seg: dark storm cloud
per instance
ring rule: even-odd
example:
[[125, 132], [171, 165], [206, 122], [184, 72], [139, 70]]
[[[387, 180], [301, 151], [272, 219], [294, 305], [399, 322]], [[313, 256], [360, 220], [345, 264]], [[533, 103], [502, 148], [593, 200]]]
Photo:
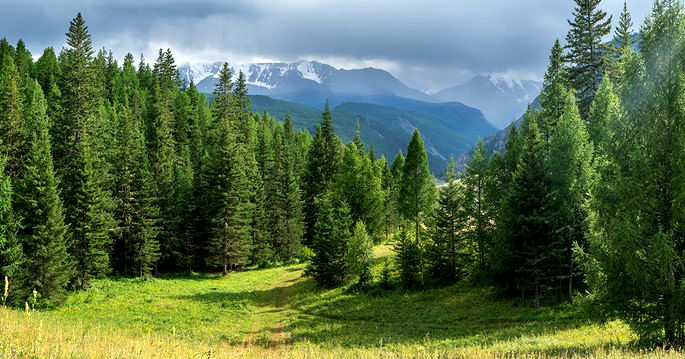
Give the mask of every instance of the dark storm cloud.
[[[106, 46], [120, 56], [127, 52], [144, 53], [150, 59], [157, 47], [171, 47], [180, 61], [290, 61], [303, 58], [323, 60], [342, 67], [371, 66], [385, 68], [409, 84], [421, 89], [449, 86], [475, 73], [495, 72], [512, 74], [522, 77], [540, 77], [546, 65], [548, 50], [556, 38], [563, 39], [568, 29], [566, 21], [573, 7], [572, 0], [424, 0], [410, 1], [388, 0], [293, 0], [197, 1], [187, 0], [165, 1], [109, 1], [99, 0], [67, 1], [13, 0], [0, 6], [5, 12], [0, 23], [0, 35], [15, 41], [22, 36], [35, 53], [47, 46], [62, 47], [69, 20], [80, 10], [86, 18], [96, 47]], [[633, 0], [628, 3], [637, 24], [650, 7], [650, 0]], [[623, 0], [604, 0], [603, 7], [611, 14], [619, 14]]]

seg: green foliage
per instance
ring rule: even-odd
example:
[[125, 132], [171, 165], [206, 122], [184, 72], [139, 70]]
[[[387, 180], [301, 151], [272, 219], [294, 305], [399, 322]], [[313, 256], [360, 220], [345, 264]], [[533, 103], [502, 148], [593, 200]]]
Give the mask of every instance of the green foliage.
[[400, 213], [409, 221], [413, 221], [415, 225], [415, 237], [418, 242], [419, 236], [421, 220], [421, 216], [431, 210], [436, 198], [435, 182], [429, 171], [427, 158], [424, 146], [418, 130], [415, 130], [407, 150], [407, 157], [402, 168], [398, 205]]
[[682, 237], [683, 163], [683, 106], [683, 64], [685, 45], [683, 41], [683, 26], [685, 19], [681, 2], [656, 2], [653, 11], [643, 25], [639, 63], [628, 68], [621, 101], [624, 112], [614, 103], [608, 87], [605, 99], [595, 107], [597, 118], [618, 119], [607, 124], [610, 130], [604, 136], [597, 161], [599, 176], [593, 187], [591, 203], [591, 227], [588, 251], [578, 250], [588, 277], [588, 282], [602, 308], [610, 315], [615, 315], [629, 323], [645, 339], [655, 340], [668, 346], [683, 345], [685, 338], [683, 327], [683, 254], [685, 249]]
[[493, 244], [492, 239], [494, 229], [492, 223], [494, 209], [492, 201], [487, 196], [487, 192], [486, 188], [489, 174], [490, 160], [486, 155], [486, 149], [483, 142], [479, 141], [475, 148], [474, 153], [466, 167], [466, 173], [463, 179], [464, 187], [464, 208], [468, 221], [466, 235], [471, 243], [475, 244], [476, 248], [479, 269], [484, 272], [488, 265], [488, 259], [489, 253]]
[[[17, 237], [18, 222], [12, 208], [13, 194], [10, 178], [6, 175], [4, 171], [0, 171], [0, 275], [6, 276], [11, 279], [13, 292], [15, 288], [14, 282], [16, 278], [17, 282], [22, 279], [22, 268], [24, 259], [20, 242]], [[7, 163], [5, 155], [0, 154], [0, 169], [4, 169]]]
[[54, 172], [49, 133], [49, 120], [46, 114], [47, 104], [39, 84], [35, 81], [26, 85], [32, 89], [26, 103], [31, 110], [30, 115], [27, 119], [30, 144], [23, 176], [19, 179], [16, 191], [15, 208], [17, 214], [22, 220], [22, 224], [17, 234], [26, 260], [21, 267], [21, 286], [16, 297], [21, 300], [31, 297], [32, 291], [36, 291], [42, 301], [57, 303], [64, 299], [66, 286], [72, 275], [72, 262], [67, 252], [67, 228]]
[[438, 201], [431, 223], [431, 232], [425, 250], [427, 278], [439, 284], [452, 284], [462, 277], [467, 270], [469, 251], [465, 233], [468, 227], [466, 207], [466, 190], [456, 178], [455, 163], [453, 158], [445, 173], [446, 185], [440, 188]]
[[316, 214], [316, 221], [313, 232], [314, 236], [312, 244], [314, 255], [307, 270], [321, 287], [333, 287], [341, 285], [348, 280], [352, 273], [347, 255], [349, 248], [349, 243], [351, 235], [350, 230], [352, 223], [346, 203], [340, 199], [330, 190], [327, 190], [315, 198]]
[[358, 285], [363, 288], [368, 286], [373, 279], [372, 276], [371, 271], [373, 263], [373, 255], [372, 248], [373, 244], [366, 230], [366, 227], [362, 221], [359, 221], [355, 224], [353, 233], [349, 241], [345, 261], [349, 269], [351, 275], [358, 278]]
[[400, 281], [403, 287], [407, 289], [417, 289], [423, 286], [424, 260], [423, 251], [421, 246], [417, 239], [413, 239], [408, 233], [406, 229], [401, 229], [397, 237], [393, 248], [396, 253], [396, 266], [399, 273]]
[[607, 14], [599, 8], [600, 0], [575, 0], [573, 19], [568, 21], [571, 28], [566, 37], [567, 43], [566, 47], [569, 51], [567, 58], [569, 65], [569, 82], [576, 91], [581, 115], [585, 117], [588, 112], [596, 91], [599, 86], [605, 70], [605, 56], [609, 50], [603, 38], [611, 32], [611, 15], [607, 19]]

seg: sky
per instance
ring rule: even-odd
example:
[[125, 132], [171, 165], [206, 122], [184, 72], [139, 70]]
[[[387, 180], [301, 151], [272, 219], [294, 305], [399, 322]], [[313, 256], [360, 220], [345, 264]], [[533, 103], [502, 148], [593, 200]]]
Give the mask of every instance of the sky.
[[[422, 91], [435, 91], [462, 83], [474, 75], [492, 73], [539, 81], [544, 73], [550, 49], [555, 39], [564, 40], [574, 4], [571, 0], [228, 0], [1, 0], [0, 36], [14, 43], [22, 38], [36, 57], [49, 45], [60, 50], [65, 44], [65, 35], [70, 20], [80, 11], [86, 20], [95, 47], [111, 49], [119, 59], [129, 52], [153, 61], [159, 48], [170, 48], [178, 63], [227, 61], [231, 63], [272, 62], [288, 62], [300, 60], [316, 60], [340, 68], [377, 67], [388, 71], [407, 84]], [[636, 30], [651, 8], [652, 0], [627, 0]], [[601, 7], [614, 17], [614, 26], [623, 6], [623, 0], [603, 0]]]

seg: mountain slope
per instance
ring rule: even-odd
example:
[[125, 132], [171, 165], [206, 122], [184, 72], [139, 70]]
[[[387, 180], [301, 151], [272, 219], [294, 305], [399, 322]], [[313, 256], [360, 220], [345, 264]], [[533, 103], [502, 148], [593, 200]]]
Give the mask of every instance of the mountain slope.
[[466, 83], [437, 92], [433, 96], [442, 101], [456, 101], [482, 110], [488, 120], [500, 128], [505, 127], [524, 113], [527, 106], [541, 91], [542, 83], [535, 81], [515, 79], [511, 77], [496, 77], [489, 75], [487, 76], [477, 76]]
[[[267, 95], [271, 97], [323, 108], [324, 99], [334, 100], [338, 104], [348, 101], [350, 96], [371, 96], [376, 95], [405, 97], [425, 101], [436, 101], [436, 99], [404, 84], [386, 71], [373, 68], [356, 69], [348, 70], [335, 68], [329, 65], [313, 61], [301, 61], [292, 63], [265, 63], [234, 65], [230, 67], [235, 79], [240, 70], [245, 74], [249, 92], [258, 95]], [[211, 92], [218, 78], [218, 73], [222, 66], [221, 62], [212, 63], [180, 65], [178, 69], [181, 79], [187, 83], [195, 82], [201, 92]]]
[[[458, 157], [469, 150], [478, 139], [497, 131], [478, 110], [457, 103], [432, 104], [403, 99], [395, 99], [400, 106], [404, 100], [404, 109], [391, 107], [379, 104], [348, 102], [337, 106], [332, 110], [336, 134], [346, 142], [353, 138], [357, 120], [360, 123], [362, 138], [368, 146], [373, 145], [378, 156], [384, 155], [388, 160], [392, 160], [399, 149], [405, 151], [414, 129], [418, 128], [424, 140], [431, 168], [434, 173], [439, 174], [444, 168], [451, 154]], [[313, 133], [321, 117], [321, 110], [312, 107], [270, 98], [266, 96], [251, 95], [253, 111], [258, 112], [267, 111], [273, 116], [282, 121], [286, 112], [290, 112], [296, 128], [304, 128]], [[431, 113], [418, 111], [421, 107], [433, 112]]]

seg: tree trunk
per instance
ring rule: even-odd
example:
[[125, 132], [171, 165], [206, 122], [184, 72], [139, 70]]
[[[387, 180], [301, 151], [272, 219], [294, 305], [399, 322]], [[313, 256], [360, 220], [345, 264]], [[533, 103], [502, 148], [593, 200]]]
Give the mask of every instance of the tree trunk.
[[228, 274], [228, 266], [227, 262], [224, 262], [223, 267], [223, 271], [222, 275], [225, 276]]
[[540, 287], [538, 277], [536, 276], [534, 280], [534, 298], [533, 303], [536, 310], [540, 309]]
[[664, 295], [664, 326], [665, 338], [664, 345], [665, 349], [670, 349], [675, 343], [675, 321], [673, 317], [673, 301], [672, 294], [670, 291]]
[[572, 258], [571, 258], [570, 262], [570, 266], [568, 282], [568, 299], [569, 303], [573, 303], [573, 282], [574, 268], [574, 264]]

